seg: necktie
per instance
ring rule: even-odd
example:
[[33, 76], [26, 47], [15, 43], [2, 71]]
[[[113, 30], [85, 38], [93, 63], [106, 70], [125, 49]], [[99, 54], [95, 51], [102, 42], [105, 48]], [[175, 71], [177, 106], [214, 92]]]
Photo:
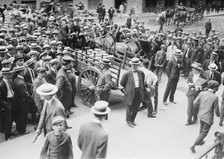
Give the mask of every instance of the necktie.
[[189, 47], [186, 53], [186, 56], [184, 57], [188, 58], [188, 56], [190, 48]]
[[211, 71], [211, 74], [210, 79], [213, 80], [213, 73]]

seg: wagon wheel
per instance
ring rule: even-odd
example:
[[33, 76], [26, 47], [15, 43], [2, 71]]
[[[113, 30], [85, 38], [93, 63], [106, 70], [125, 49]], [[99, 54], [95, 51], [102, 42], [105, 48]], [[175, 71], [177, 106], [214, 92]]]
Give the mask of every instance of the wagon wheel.
[[96, 89], [97, 82], [100, 76], [101, 76], [101, 72], [98, 70], [94, 68], [87, 68], [80, 73], [78, 81], [78, 90], [84, 102], [91, 106], [98, 100], [99, 100], [99, 95]]

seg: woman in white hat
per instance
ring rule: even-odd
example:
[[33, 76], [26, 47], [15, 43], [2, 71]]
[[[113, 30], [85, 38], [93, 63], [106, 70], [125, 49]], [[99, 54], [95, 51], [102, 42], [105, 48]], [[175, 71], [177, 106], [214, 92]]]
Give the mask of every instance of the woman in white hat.
[[44, 136], [45, 135], [51, 131], [53, 130], [52, 127], [52, 120], [54, 116], [60, 115], [64, 117], [65, 119], [65, 110], [62, 104], [55, 96], [58, 90], [58, 87], [54, 85], [47, 83], [45, 83], [38, 87], [36, 91], [41, 97], [44, 101], [44, 103], [41, 114], [38, 126], [36, 131], [37, 135], [40, 135], [43, 128], [44, 132]]
[[93, 159], [102, 158], [106, 158], [107, 150], [108, 137], [108, 133], [104, 130], [101, 123], [105, 120], [106, 117], [110, 111], [110, 108], [108, 107], [109, 103], [105, 101], [97, 101], [91, 109], [91, 113], [92, 112], [94, 116], [94, 120], [91, 122], [84, 124], [80, 127], [78, 139], [78, 145], [80, 149], [82, 152], [81, 159], [89, 159], [89, 158]]
[[198, 111], [194, 109], [193, 105], [193, 101], [195, 100], [198, 95], [203, 89], [207, 84], [206, 78], [203, 70], [200, 63], [199, 63], [196, 62], [191, 65], [192, 69], [192, 70], [189, 74], [188, 81], [187, 79], [188, 86], [188, 90], [186, 95], [188, 99], [187, 117], [187, 121], [186, 126], [190, 125], [196, 122], [197, 121], [197, 117]]

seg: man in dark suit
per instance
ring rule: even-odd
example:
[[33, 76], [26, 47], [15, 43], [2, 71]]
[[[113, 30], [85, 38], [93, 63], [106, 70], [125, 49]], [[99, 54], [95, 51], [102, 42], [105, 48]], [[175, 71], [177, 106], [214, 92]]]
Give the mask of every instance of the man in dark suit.
[[126, 121], [129, 127], [133, 127], [136, 125], [135, 120], [138, 110], [139, 107], [141, 102], [144, 102], [144, 82], [145, 76], [143, 72], [139, 70], [138, 71], [138, 66], [139, 66], [141, 62], [140, 61], [138, 58], [132, 58], [131, 62], [130, 60], [131, 67], [132, 69], [124, 74], [120, 82], [121, 86], [125, 87], [124, 88], [124, 98], [125, 102], [127, 105], [126, 117]]
[[208, 82], [210, 80], [214, 80], [217, 81], [220, 85], [221, 83], [221, 74], [217, 71], [218, 67], [216, 64], [212, 63], [208, 66], [209, 70], [205, 71], [205, 76]]
[[24, 75], [25, 67], [23, 66], [18, 66], [14, 68], [14, 72], [16, 73], [17, 77], [14, 79], [13, 84], [15, 95], [15, 100], [17, 105], [16, 106], [16, 128], [20, 134], [26, 134], [27, 119], [27, 115], [29, 111], [29, 107], [28, 103], [30, 97], [31, 98], [28, 92], [28, 90], [26, 84], [24, 80]]
[[47, 72], [46, 75], [45, 79], [46, 77], [46, 82], [50, 83], [54, 85], [56, 84], [56, 79], [57, 71], [59, 67], [59, 63], [60, 63], [58, 59], [52, 59], [50, 62], [50, 68]]
[[188, 90], [186, 95], [188, 99], [188, 103], [187, 114], [188, 116], [186, 126], [190, 125], [196, 122], [197, 120], [197, 116], [198, 112], [193, 106], [193, 102], [201, 91], [202, 91], [207, 84], [205, 76], [203, 72], [203, 70], [200, 63], [199, 63], [196, 62], [191, 65], [192, 69], [192, 71], [190, 73], [187, 81], [188, 85]]
[[174, 100], [174, 94], [176, 90], [177, 84], [179, 80], [181, 66], [181, 62], [180, 58], [182, 54], [181, 51], [182, 50], [176, 49], [174, 56], [168, 63], [166, 69], [167, 75], [168, 77], [168, 81], [166, 89], [163, 97], [163, 101], [164, 105], [168, 105], [168, 103], [166, 102], [169, 95], [169, 99], [171, 103], [176, 104], [176, 102]]
[[195, 148], [197, 145], [201, 145], [205, 144], [204, 139], [207, 135], [213, 123], [214, 117], [214, 111], [219, 118], [220, 113], [219, 110], [218, 96], [214, 94], [218, 90], [219, 86], [219, 83], [216, 81], [212, 80], [208, 82], [208, 90], [206, 91], [201, 92], [195, 100], [194, 102], [195, 106], [199, 108], [199, 111], [198, 116], [200, 120], [200, 132], [198, 137], [191, 148], [190, 148], [193, 153], [196, 153]]
[[112, 75], [110, 69], [109, 69], [111, 64], [109, 59], [102, 59], [101, 63], [102, 67], [102, 76], [100, 76], [97, 82], [97, 88], [99, 93], [100, 99], [101, 100], [103, 100], [109, 102], [109, 98], [111, 91], [111, 89], [114, 85], [112, 79]]
[[190, 66], [192, 62], [192, 54], [193, 50], [191, 46], [191, 42], [188, 41], [187, 43], [187, 47], [184, 49], [183, 54], [183, 62], [184, 76], [187, 77], [188, 77], [190, 69]]
[[72, 93], [72, 85], [69, 77], [67, 71], [71, 69], [72, 65], [73, 58], [67, 55], [62, 58], [62, 66], [58, 72], [56, 78], [56, 84], [59, 90], [57, 94], [57, 95], [59, 99], [62, 103], [65, 109], [66, 114], [67, 118], [72, 112], [70, 110], [70, 106], [72, 106], [74, 102], [73, 100]]
[[13, 117], [13, 110], [15, 109], [15, 105], [14, 92], [11, 85], [10, 81], [9, 81], [11, 74], [10, 68], [2, 68], [2, 72], [3, 80], [0, 81], [0, 118], [0, 132], [4, 132], [6, 141], [10, 138], [11, 134], [12, 123]]
[[82, 153], [81, 159], [93, 159], [106, 158], [107, 151], [108, 135], [106, 131], [103, 128], [101, 123], [103, 122], [110, 111], [110, 108], [108, 107], [109, 103], [105, 101], [97, 101], [91, 109], [92, 113], [93, 113], [95, 118], [94, 118], [93, 122], [91, 122], [84, 124], [80, 127], [78, 139], [78, 145]]
[[40, 95], [44, 100], [44, 104], [42, 109], [40, 118], [36, 132], [37, 134], [37, 136], [41, 134], [42, 128], [44, 131], [44, 135], [45, 135], [53, 130], [52, 127], [52, 122], [53, 118], [59, 115], [65, 118], [65, 111], [63, 106], [61, 102], [55, 97], [54, 96], [58, 90], [57, 86], [47, 83], [43, 84], [37, 88], [36, 93]]

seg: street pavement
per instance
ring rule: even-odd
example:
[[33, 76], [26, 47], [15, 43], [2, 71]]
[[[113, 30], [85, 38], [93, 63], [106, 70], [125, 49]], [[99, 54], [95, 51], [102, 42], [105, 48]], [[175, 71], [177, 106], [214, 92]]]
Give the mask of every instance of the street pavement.
[[[191, 126], [185, 126], [186, 121], [187, 99], [185, 94], [187, 90], [186, 79], [180, 78], [175, 96], [175, 100], [178, 104], [170, 104], [163, 109], [162, 99], [166, 84], [167, 78], [164, 74], [161, 84], [159, 86], [159, 101], [157, 118], [148, 118], [146, 110], [139, 112], [136, 119], [137, 126], [133, 128], [127, 127], [125, 120], [125, 105], [123, 102], [123, 94], [117, 90], [112, 92], [110, 104], [112, 110], [109, 115], [109, 119], [103, 123], [104, 127], [109, 134], [108, 153], [107, 157], [110, 159], [174, 159], [193, 159], [203, 152], [211, 145], [214, 143], [214, 131], [223, 131], [223, 128], [218, 127], [218, 119], [216, 116], [214, 124], [211, 129], [208, 136], [206, 138], [206, 143], [200, 147], [196, 147], [197, 154], [192, 154], [189, 149], [198, 135], [199, 131], [199, 122]], [[44, 137], [42, 136], [36, 145], [31, 142], [35, 134], [34, 132], [27, 135], [21, 136], [6, 142], [0, 143], [0, 158], [3, 159], [37, 159], [40, 153], [44, 141]], [[88, 107], [83, 104], [81, 98], [77, 96], [75, 101], [79, 108], [72, 108], [76, 113], [68, 119], [69, 126], [73, 127], [67, 131], [72, 136], [74, 158], [80, 158], [81, 153], [77, 145], [78, 132], [81, 124], [92, 120], [92, 115], [90, 112]], [[217, 93], [220, 97], [223, 87], [222, 85]]]

